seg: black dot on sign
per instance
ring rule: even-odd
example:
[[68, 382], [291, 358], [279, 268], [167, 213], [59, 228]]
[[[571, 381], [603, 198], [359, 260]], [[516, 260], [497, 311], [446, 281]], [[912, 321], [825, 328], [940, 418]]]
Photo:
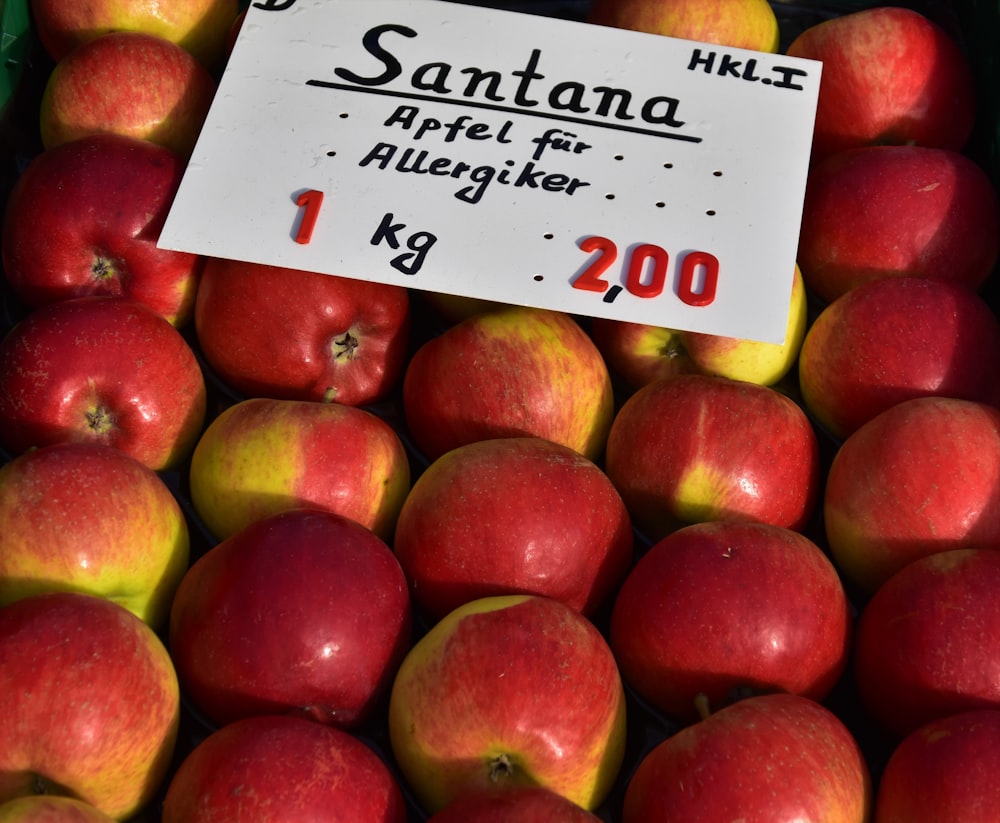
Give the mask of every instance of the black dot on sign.
[[605, 294], [603, 298], [603, 302], [608, 303], [612, 303], [623, 290], [622, 286], [617, 284], [610, 287]]

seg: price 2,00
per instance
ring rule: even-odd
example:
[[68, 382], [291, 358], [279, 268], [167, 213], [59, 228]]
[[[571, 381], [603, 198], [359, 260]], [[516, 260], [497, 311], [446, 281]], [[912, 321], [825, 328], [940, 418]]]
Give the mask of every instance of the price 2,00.
[[[640, 244], [631, 249], [624, 266], [624, 288], [637, 297], [646, 299], [658, 297], [666, 287], [669, 259], [668, 251], [654, 244]], [[719, 272], [719, 261], [714, 255], [701, 251], [686, 252], [680, 261], [676, 292], [679, 299], [686, 304], [696, 307], [710, 306], [716, 296]], [[584, 252], [596, 254], [571, 284], [574, 288], [601, 293], [607, 292], [611, 284], [602, 278], [618, 258], [618, 248], [612, 240], [598, 236], [591, 236], [580, 241], [579, 246]]]

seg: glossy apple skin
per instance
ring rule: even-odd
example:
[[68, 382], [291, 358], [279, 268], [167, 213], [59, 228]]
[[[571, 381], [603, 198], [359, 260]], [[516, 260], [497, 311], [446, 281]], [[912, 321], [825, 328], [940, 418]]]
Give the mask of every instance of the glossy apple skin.
[[1000, 803], [1000, 788], [994, 778], [1000, 766], [1000, 709], [983, 709], [956, 714], [928, 723], [907, 735], [891, 754], [882, 772], [875, 801], [874, 823], [935, 823], [946, 820], [961, 821], [965, 823], [989, 823], [995, 819]]
[[824, 65], [814, 129], [813, 160], [818, 162], [834, 153], [859, 146], [882, 144], [912, 144], [961, 150], [966, 144], [975, 122], [975, 84], [972, 70], [963, 52], [948, 33], [925, 16], [910, 9], [885, 6], [865, 9], [823, 21], [799, 34], [786, 48], [787, 55], [821, 61]]
[[592, 623], [570, 607], [548, 597], [512, 595], [482, 598], [462, 605], [438, 622], [411, 648], [398, 671], [390, 694], [388, 728], [392, 750], [406, 780], [427, 813], [435, 814], [467, 790], [542, 785], [591, 811], [602, 803], [609, 793], [625, 757], [625, 697], [617, 667], [607, 643]]
[[642, 758], [625, 791], [622, 823], [662, 823], [676, 821], [769, 823], [778, 820], [807, 820], [813, 823], [866, 823], [872, 803], [870, 774], [859, 746], [843, 723], [830, 710], [807, 698], [785, 693], [745, 698], [680, 731], [655, 746]]
[[30, 450], [0, 467], [0, 605], [49, 590], [76, 590], [108, 598], [129, 610], [157, 630], [165, 626], [173, 595], [189, 564], [190, 538], [184, 513], [165, 481], [145, 465], [116, 448], [92, 443], [65, 443]]
[[459, 797], [443, 809], [428, 818], [428, 823], [510, 823], [515, 820], [519, 823], [599, 823], [601, 818], [553, 791], [537, 786], [519, 786], [493, 791], [487, 790], [471, 791]]
[[71, 794], [117, 819], [126, 819], [150, 803], [168, 773], [179, 726], [180, 702], [176, 674], [167, 651], [153, 630], [124, 608], [105, 599], [79, 593], [59, 592], [36, 595], [0, 608], [0, 706], [0, 728], [4, 728], [5, 745], [0, 748], [0, 802], [37, 793], [39, 785], [55, 794]]
[[540, 436], [574, 449], [593, 461], [602, 453], [613, 414], [614, 401], [610, 375], [601, 354], [581, 326], [569, 314], [517, 306], [507, 306], [466, 319], [425, 342], [411, 357], [403, 378], [402, 397], [405, 422], [417, 447], [431, 461], [458, 445], [503, 436]]
[[827, 303], [859, 284], [883, 277], [915, 276], [953, 281], [975, 289], [983, 284], [996, 264], [1000, 233], [996, 190], [984, 169], [972, 160], [954, 150], [916, 146], [870, 146], [843, 152], [813, 167], [807, 179], [797, 258], [808, 290]]
[[349, 405], [365, 405], [384, 400], [400, 383], [408, 354], [410, 322], [409, 295], [403, 287], [272, 266], [214, 258], [206, 261], [195, 305], [195, 327], [200, 347], [209, 365], [228, 386], [245, 396], [311, 400], [332, 400]]
[[42, 146], [48, 149], [91, 134], [114, 133], [149, 140], [170, 149], [185, 159], [190, 156], [216, 91], [216, 81], [209, 71], [183, 48], [161, 37], [140, 32], [114, 31], [81, 44], [60, 60], [51, 71], [42, 94], [39, 113]]
[[799, 532], [759, 523], [714, 522], [690, 525], [657, 542], [640, 558], [617, 593], [611, 617], [609, 640], [624, 678], [647, 701], [679, 722], [690, 723], [698, 718], [700, 699], [716, 710], [749, 691], [784, 691], [819, 700], [826, 698], [846, 668], [853, 629], [852, 609], [835, 567], [817, 545]]
[[211, 533], [220, 540], [233, 535], [257, 520], [289, 509], [307, 506], [336, 512], [354, 520], [387, 540], [391, 537], [402, 503], [411, 486], [408, 455], [396, 431], [385, 420], [366, 410], [337, 403], [261, 398], [249, 398], [227, 408], [209, 423], [193, 451], [189, 474], [191, 499], [196, 511]]
[[1000, 708], [1000, 604], [995, 594], [1000, 583], [1000, 553], [993, 549], [957, 549], [920, 558], [907, 565], [882, 584], [863, 609], [857, 624], [854, 672], [860, 699], [877, 723], [902, 737], [924, 724], [951, 714], [982, 708]]
[[207, 394], [202, 370], [189, 344], [176, 328], [147, 306], [125, 298], [94, 296], [69, 299], [35, 309], [0, 340], [0, 442], [14, 453], [59, 442], [94, 442], [117, 447], [156, 471], [175, 468], [190, 456], [206, 416]]
[[390, 548], [365, 527], [332, 512], [300, 508], [260, 520], [207, 551], [190, 568], [177, 590], [170, 616], [169, 645], [183, 689], [203, 715], [218, 726], [252, 715], [299, 713], [308, 718], [345, 729], [356, 728], [368, 718], [375, 703], [382, 697], [411, 641], [411, 612], [406, 580]]
[[59, 61], [78, 45], [102, 34], [114, 31], [138, 31], [162, 37], [176, 43], [191, 53], [210, 69], [218, 68], [224, 54], [225, 38], [231, 24], [239, 13], [240, 5], [237, 0], [173, 0], [169, 3], [137, 3], [130, 0], [101, 0], [97, 2], [81, 2], [77, 0], [31, 0], [33, 31], [53, 61]]
[[205, 823], [244, 820], [260, 823], [335, 819], [360, 823], [406, 823], [406, 806], [400, 788], [388, 767], [364, 742], [344, 731], [294, 716], [258, 716], [232, 722], [209, 735], [186, 756], [169, 782], [162, 808], [162, 823]]
[[1000, 323], [987, 302], [971, 289], [957, 283], [923, 278], [901, 277], [870, 281], [850, 290], [823, 309], [810, 326], [801, 351], [798, 366], [800, 392], [805, 406], [824, 429], [840, 441], [890, 406], [915, 397], [936, 395], [996, 404], [1000, 397]]
[[586, 19], [591, 23], [715, 44], [775, 53], [779, 46], [779, 27], [775, 13], [766, 0], [676, 0], [666, 3], [659, 0], [595, 0], [589, 8]]
[[33, 795], [14, 799], [0, 805], [0, 823], [114, 823], [115, 819], [89, 804], [73, 798], [53, 795]]
[[15, 295], [30, 308], [69, 298], [90, 295], [124, 296], [146, 304], [180, 328], [192, 318], [203, 259], [194, 254], [157, 248], [157, 242], [184, 170], [182, 159], [165, 147], [120, 134], [92, 135], [36, 155], [18, 179], [8, 199], [4, 216], [2, 257], [6, 279]]
[[835, 454], [827, 475], [823, 504], [825, 531], [830, 555], [845, 578], [871, 593], [908, 562], [933, 553], [961, 547], [1000, 548], [1000, 411], [991, 406], [952, 398], [926, 397], [905, 401], [879, 414], [846, 439]]
[[755, 521], [798, 530], [808, 521], [819, 493], [820, 469], [818, 438], [803, 410], [792, 399], [770, 387], [706, 375], [680, 375], [651, 383], [631, 395], [616, 414], [607, 443], [606, 471], [627, 505], [634, 524], [655, 540], [686, 524], [715, 520]]
[[620, 376], [633, 388], [639, 388], [658, 379], [686, 373], [707, 374], [766, 385], [775, 385], [793, 369], [807, 329], [807, 297], [801, 272], [796, 265], [784, 344], [776, 344], [667, 328], [607, 318], [591, 318], [590, 331], [592, 338], [613, 372]]
[[632, 559], [634, 537], [623, 501], [606, 474], [594, 463], [573, 450], [538, 437], [483, 440], [453, 449], [433, 462], [415, 482], [400, 511], [393, 546], [410, 583], [415, 603], [436, 620], [465, 602], [489, 595], [524, 593], [548, 595], [590, 616], [605, 603], [626, 575]]

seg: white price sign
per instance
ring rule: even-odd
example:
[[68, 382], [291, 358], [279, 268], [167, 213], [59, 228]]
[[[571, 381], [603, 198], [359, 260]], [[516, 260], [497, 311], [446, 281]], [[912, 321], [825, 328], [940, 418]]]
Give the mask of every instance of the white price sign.
[[252, 3], [159, 241], [166, 248], [634, 322], [772, 342], [784, 338], [820, 76], [820, 63], [551, 18], [432, 0], [270, 0]]

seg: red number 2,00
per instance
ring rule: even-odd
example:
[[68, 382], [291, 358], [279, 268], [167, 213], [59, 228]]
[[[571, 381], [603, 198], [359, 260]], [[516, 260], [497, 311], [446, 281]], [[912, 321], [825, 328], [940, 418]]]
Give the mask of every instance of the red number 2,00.
[[[640, 299], [660, 296], [666, 284], [669, 255], [667, 251], [653, 244], [640, 244], [631, 251], [625, 265], [625, 288]], [[699, 250], [686, 253], [681, 262], [677, 293], [680, 300], [688, 305], [699, 307], [710, 305], [716, 297], [719, 272], [719, 261], [714, 255]], [[614, 242], [604, 237], [591, 236], [578, 243], [582, 251], [596, 253], [595, 257], [580, 273], [572, 284], [574, 288], [603, 293], [610, 287], [602, 277], [617, 259], [618, 251]], [[695, 287], [700, 273], [701, 279], [700, 289]]]

